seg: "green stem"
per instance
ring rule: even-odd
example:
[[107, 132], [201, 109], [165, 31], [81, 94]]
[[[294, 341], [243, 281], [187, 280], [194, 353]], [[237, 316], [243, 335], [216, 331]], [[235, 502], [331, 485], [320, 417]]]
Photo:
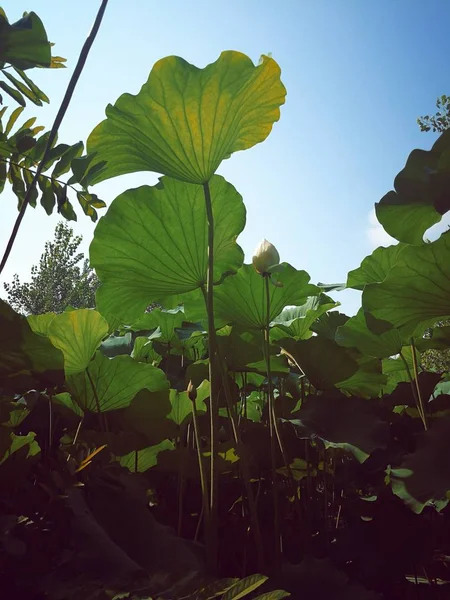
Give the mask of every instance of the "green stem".
[[250, 469], [248, 461], [248, 455], [243, 446], [239, 428], [238, 420], [234, 409], [232, 396], [226, 371], [218, 346], [217, 351], [218, 364], [222, 381], [222, 384], [225, 394], [229, 416], [232, 426], [233, 435], [238, 453], [240, 456], [240, 463], [242, 474], [242, 478], [246, 492], [249, 509], [251, 526], [254, 539], [257, 559], [258, 571], [264, 571], [264, 551], [257, 510], [257, 506], [250, 480]]
[[209, 515], [209, 499], [204, 458], [201, 447], [201, 443], [199, 431], [197, 411], [196, 408], [195, 401], [192, 401], [192, 409], [194, 432], [195, 446], [196, 444], [199, 466], [200, 478], [203, 503], [203, 508], [206, 523], [208, 523]]
[[272, 474], [273, 499], [274, 505], [274, 526], [275, 548], [275, 571], [279, 569], [281, 562], [281, 549], [280, 520], [278, 484], [276, 469], [276, 429], [272, 380], [270, 357], [270, 341], [269, 337], [270, 329], [270, 283], [268, 274], [263, 274], [263, 281], [266, 299], [266, 309], [264, 333], [266, 370], [267, 374], [268, 390], [269, 426]]
[[96, 388], [93, 381], [89, 371], [88, 367], [86, 367], [86, 373], [92, 389], [96, 405], [98, 416], [100, 428], [102, 432], [106, 432], [106, 428], [105, 415], [101, 411], [100, 403]]
[[420, 411], [425, 431], [428, 429], [427, 421], [426, 416], [425, 409], [423, 401], [419, 384], [418, 376], [419, 376], [417, 360], [415, 346], [413, 338], [411, 338], [411, 346], [413, 366], [415, 383], [417, 394], [417, 399], [419, 408], [420, 406]]
[[208, 549], [208, 553], [211, 557], [211, 564], [217, 565], [218, 539], [218, 473], [217, 469], [218, 451], [219, 411], [218, 405], [216, 367], [217, 344], [214, 317], [214, 220], [209, 182], [203, 184], [207, 222], [208, 242], [208, 263], [206, 288], [205, 298], [208, 320], [208, 343], [209, 365], [210, 395], [210, 431], [211, 453], [210, 486], [210, 511], [209, 516], [210, 520], [211, 542], [212, 547]]
[[[423, 411], [423, 405], [421, 397], [418, 396], [418, 386], [414, 379], [408, 364], [402, 352], [400, 352], [400, 356], [404, 364], [410, 383], [413, 397], [415, 401], [417, 410], [424, 426], [424, 429], [427, 430], [427, 424], [424, 412]], [[413, 350], [413, 356], [415, 356], [414, 348]], [[413, 366], [415, 361], [413, 357]], [[417, 365], [415, 370], [417, 372]]]

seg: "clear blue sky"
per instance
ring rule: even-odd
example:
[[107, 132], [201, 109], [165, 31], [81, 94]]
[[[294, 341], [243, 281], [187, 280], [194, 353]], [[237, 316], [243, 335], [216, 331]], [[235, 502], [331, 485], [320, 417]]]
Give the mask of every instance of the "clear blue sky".
[[[282, 259], [309, 272], [313, 282], [344, 282], [348, 271], [358, 266], [361, 260], [387, 238], [371, 221], [372, 206], [392, 187], [393, 179], [414, 147], [430, 148], [435, 136], [421, 133], [415, 123], [417, 116], [433, 112], [436, 96], [450, 92], [449, 62], [450, 38], [448, 31], [450, 8], [449, 1], [389, 0], [366, 1], [362, 0], [228, 0], [224, 2], [202, 0], [153, 2], [149, 0], [110, 0], [105, 19], [60, 132], [60, 140], [71, 143], [86, 139], [93, 127], [104, 118], [104, 108], [124, 92], [137, 93], [156, 60], [173, 53], [201, 67], [215, 60], [222, 50], [240, 50], [257, 62], [261, 54], [270, 52], [280, 65], [288, 95], [279, 120], [267, 141], [224, 162], [219, 170], [242, 194], [247, 207], [247, 227], [239, 240], [249, 261], [254, 248], [264, 236], [277, 246]], [[33, 76], [51, 98], [51, 106], [40, 109], [31, 106], [27, 114], [37, 115], [40, 122], [50, 127], [80, 50], [93, 20], [100, 1], [3, 0], [2, 5], [11, 20], [19, 19], [23, 10], [35, 10], [43, 20], [50, 39], [56, 43], [53, 53], [67, 57], [68, 70], [33, 72]], [[2, 281], [10, 279], [15, 271], [26, 278], [32, 264], [37, 263], [46, 240], [51, 238], [58, 216], [49, 219], [42, 208], [29, 209]], [[156, 181], [156, 176], [147, 173], [116, 178], [92, 189], [109, 204], [124, 189]], [[14, 197], [8, 192], [1, 197], [0, 241], [2, 252], [16, 215]], [[334, 294], [349, 314], [356, 311], [360, 299], [355, 291]], [[86, 251], [94, 228], [82, 213], [73, 228], [84, 236]]]

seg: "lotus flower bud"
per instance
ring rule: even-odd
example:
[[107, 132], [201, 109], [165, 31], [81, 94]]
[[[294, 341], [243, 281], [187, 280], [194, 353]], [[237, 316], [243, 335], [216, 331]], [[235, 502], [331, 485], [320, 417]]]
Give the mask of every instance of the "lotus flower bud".
[[253, 266], [258, 273], [263, 275], [270, 273], [271, 269], [280, 263], [280, 257], [278, 252], [274, 245], [264, 239], [255, 250], [252, 260]]

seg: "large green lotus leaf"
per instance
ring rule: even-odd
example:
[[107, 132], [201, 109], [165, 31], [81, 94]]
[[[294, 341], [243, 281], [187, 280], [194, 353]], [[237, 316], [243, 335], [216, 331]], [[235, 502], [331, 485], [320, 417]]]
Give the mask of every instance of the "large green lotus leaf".
[[[286, 356], [283, 355], [271, 356], [270, 367], [272, 375], [288, 375], [290, 370]], [[247, 366], [249, 370], [255, 371], [258, 373], [266, 375], [267, 371], [267, 366], [265, 360], [262, 360], [250, 363]], [[271, 352], [273, 351], [271, 348]]]
[[140, 336], [135, 339], [133, 350], [131, 354], [132, 358], [137, 361], [151, 364], [154, 366], [158, 366], [162, 359], [162, 357], [155, 349], [151, 340], [144, 336]]
[[448, 458], [450, 454], [450, 418], [443, 418], [434, 421], [431, 428], [419, 435], [417, 447], [414, 453], [406, 455], [400, 467], [391, 470], [390, 475], [392, 490], [398, 496], [416, 513], [421, 513], [425, 506], [432, 504], [441, 511], [448, 503], [447, 493], [450, 489], [450, 462]]
[[450, 326], [448, 325], [446, 326], [440, 326], [434, 327], [430, 330], [429, 335], [420, 339], [416, 342], [416, 348], [422, 352], [426, 350], [433, 349], [446, 350], [450, 348]]
[[356, 360], [350, 356], [346, 349], [338, 346], [334, 341], [317, 336], [309, 339], [296, 341], [289, 338], [282, 339], [278, 343], [295, 361], [315, 388], [321, 390], [332, 388], [338, 383], [349, 379], [358, 369], [358, 364]]
[[287, 337], [291, 337], [295, 339], [309, 339], [313, 334], [310, 328], [314, 321], [329, 310], [336, 307], [338, 303], [333, 301], [330, 297], [323, 293], [319, 295], [310, 297], [302, 306], [287, 307], [272, 321], [270, 334], [271, 340], [281, 339]]
[[309, 396], [300, 410], [294, 415], [295, 419], [290, 420], [296, 430], [297, 435], [303, 438], [318, 437], [324, 442], [325, 447], [342, 448], [351, 452], [359, 462], [364, 462], [374, 450], [386, 447], [389, 436], [388, 424], [378, 416], [378, 402], [354, 397], [347, 397], [337, 394], [324, 394], [320, 396]]
[[431, 326], [436, 322], [450, 317], [450, 234], [446, 233], [434, 242], [417, 246], [409, 246], [405, 248], [383, 282], [366, 286], [363, 292], [362, 303], [364, 309], [372, 314], [377, 318], [391, 323], [399, 329], [402, 338], [407, 339], [414, 334], [421, 335], [425, 328]]
[[[177, 427], [183, 427], [192, 417], [192, 403], [186, 391], [180, 392], [174, 389], [167, 389], [156, 392], [145, 390], [140, 391], [135, 397], [124, 413], [125, 420], [134, 430], [145, 435], [152, 444], [158, 443], [162, 440], [177, 436]], [[198, 414], [204, 414], [206, 410], [205, 400], [209, 395], [209, 381], [203, 381], [197, 389], [196, 406]]]
[[[97, 293], [97, 304], [102, 314], [118, 316], [131, 322], [142, 315], [149, 304], [157, 299], [173, 295], [184, 294], [205, 285], [207, 273], [207, 223], [203, 187], [163, 177], [158, 185], [151, 187], [146, 186], [126, 191], [114, 200], [105, 216], [99, 220], [90, 249], [91, 264], [95, 269], [102, 283]], [[245, 208], [241, 197], [232, 185], [219, 176], [214, 176], [210, 185], [215, 224], [214, 237], [214, 280], [219, 282], [225, 273], [237, 271], [242, 264], [243, 252], [235, 241], [245, 224]]]
[[[261, 329], [265, 327], [267, 316], [265, 298], [265, 282], [263, 277], [255, 271], [252, 265], [243, 265], [236, 275], [229, 277], [215, 290], [215, 311], [220, 321], [251, 328]], [[287, 305], [303, 305], [309, 296], [317, 295], [321, 292], [317, 287], [309, 283], [310, 277], [305, 271], [298, 271], [287, 263], [283, 263], [283, 269], [275, 274], [278, 286], [270, 284], [270, 310], [269, 321], [273, 321]]]
[[[403, 359], [399, 356], [394, 356], [382, 359], [382, 372], [388, 378], [383, 388], [383, 393], [388, 394], [393, 392], [399, 383], [406, 382], [410, 382], [410, 373], [413, 377], [413, 357], [411, 347], [404, 347], [401, 352]], [[416, 351], [417, 364], [420, 364], [420, 354]], [[408, 368], [404, 365], [406, 361]]]
[[20, 402], [8, 401], [6, 399], [0, 398], [0, 422], [2, 426], [12, 428], [17, 428], [31, 412], [31, 408], [27, 408], [26, 404]]
[[11, 64], [20, 69], [26, 69], [38, 66], [45, 67], [50, 67], [51, 61], [51, 46], [48, 40], [44, 26], [40, 18], [33, 12], [25, 14], [22, 19], [10, 25], [2, 10], [0, 13], [0, 36], [1, 40], [0, 51], [0, 62], [6, 62]]
[[83, 418], [84, 414], [79, 405], [72, 399], [71, 395], [67, 392], [63, 392], [52, 396], [52, 403], [57, 407], [62, 407], [70, 411], [78, 417]]
[[[233, 373], [244, 372], [255, 370], [266, 372], [266, 364], [264, 360], [264, 344], [262, 332], [252, 331], [246, 331], [235, 326], [227, 326], [218, 331], [217, 339], [217, 343], [221, 360], [225, 362], [229, 371]], [[285, 372], [287, 367], [285, 359], [281, 359], [275, 355], [280, 352], [276, 346], [271, 344], [270, 346], [271, 364], [274, 372]]]
[[263, 348], [263, 341], [262, 337], [254, 334], [254, 332], [247, 332], [235, 327], [226, 327], [218, 331], [217, 342], [221, 359], [225, 362], [229, 371], [233, 372], [248, 371], [247, 365], [250, 363], [264, 359]]
[[364, 259], [358, 268], [349, 272], [347, 280], [347, 287], [356, 289], [363, 290], [365, 286], [370, 283], [378, 283], [384, 281], [389, 271], [396, 263], [405, 246], [404, 244], [398, 244], [387, 247], [380, 247], [373, 251], [373, 253]]
[[346, 393], [365, 398], [369, 398], [378, 397], [382, 390], [386, 385], [388, 377], [382, 371], [382, 365], [381, 361], [370, 356], [366, 356], [356, 351], [350, 351], [350, 354], [358, 365], [358, 369], [348, 378], [335, 384], [335, 387]]
[[53, 345], [62, 351], [64, 358], [64, 365], [66, 376], [73, 375], [82, 371], [86, 368], [102, 340], [108, 334], [108, 323], [99, 312], [89, 309], [79, 309], [62, 313], [54, 317], [49, 324], [47, 334]]
[[176, 334], [176, 329], [181, 328], [185, 319], [184, 310], [180, 307], [169, 310], [154, 309], [150, 312], [143, 315], [130, 326], [134, 331], [150, 331], [159, 328], [158, 342], [169, 344], [176, 344], [179, 340]]
[[81, 171], [87, 166], [88, 174], [83, 173], [85, 183], [93, 184], [122, 174], [140, 171], [155, 171], [186, 182], [202, 184], [210, 180], [222, 161], [236, 151], [247, 149], [265, 140], [280, 115], [279, 107], [284, 103], [286, 91], [280, 80], [280, 68], [273, 59], [264, 56], [257, 68], [248, 57], [238, 52], [228, 51], [222, 53], [217, 61], [200, 70], [181, 58], [173, 56], [162, 59], [155, 64], [146, 83], [137, 95], [123, 94], [114, 106], [109, 105], [106, 110], [107, 118], [92, 131], [87, 142], [87, 151], [94, 156], [85, 159]]
[[311, 326], [312, 331], [320, 336], [334, 341], [335, 339], [337, 329], [348, 321], [349, 317], [343, 313], [336, 311], [332, 311], [321, 315]]
[[450, 210], [450, 131], [445, 131], [429, 151], [415, 150], [409, 155], [405, 168], [396, 176], [394, 184], [395, 191], [387, 193], [376, 206], [377, 218], [388, 234], [402, 242], [413, 244], [422, 244], [425, 231], [440, 221], [443, 214]]
[[259, 391], [253, 391], [246, 397], [242, 404], [242, 416], [254, 422], [261, 422], [264, 408], [266, 404], [266, 400], [263, 393]]
[[[24, 458], [28, 458], [34, 456], [40, 452], [40, 448], [35, 439], [36, 433], [31, 432], [24, 436], [19, 436], [8, 430], [6, 430], [9, 438], [9, 443], [5, 452], [1, 453], [0, 458], [0, 465], [6, 462], [14, 453], [19, 451], [22, 447], [29, 446], [28, 451]], [[2, 449], [3, 451], [3, 444]]]
[[142, 449], [133, 451], [125, 455], [120, 457], [119, 461], [122, 466], [129, 469], [132, 472], [145, 472], [158, 464], [158, 455], [160, 452], [174, 450], [175, 446], [171, 441], [166, 439], [155, 445]]
[[40, 389], [49, 385], [61, 384], [63, 380], [63, 355], [48, 339], [35, 333], [25, 317], [17, 313], [4, 301], [0, 300], [0, 379], [3, 389], [13, 389], [16, 394], [33, 388]]
[[392, 356], [400, 352], [403, 344], [398, 330], [393, 328], [378, 334], [372, 332], [369, 328], [366, 320], [366, 316], [363, 309], [360, 309], [356, 316], [352, 317], [343, 325], [338, 328], [335, 337], [336, 342], [341, 346], [348, 348], [356, 348], [362, 353], [372, 357], [382, 358]]
[[167, 389], [169, 384], [163, 371], [149, 364], [141, 363], [126, 355], [121, 355], [111, 359], [107, 358], [101, 352], [97, 351], [94, 358], [83, 372], [68, 376], [67, 383], [73, 398], [82, 410], [88, 410], [92, 412], [104, 412], [127, 407], [139, 391], [145, 389], [151, 392]]
[[48, 332], [50, 324], [57, 314], [53, 312], [49, 312], [44, 314], [34, 315], [29, 315], [27, 318], [31, 328], [35, 333], [48, 337]]
[[[185, 391], [181, 392], [171, 389], [170, 394], [171, 411], [167, 416], [167, 418], [180, 427], [187, 423], [190, 419], [192, 415], [192, 402]], [[195, 404], [197, 413], [202, 414], [206, 413], [206, 409], [205, 400], [210, 396], [210, 388], [209, 381], [204, 380], [198, 388], [197, 386]]]
[[131, 355], [134, 345], [133, 336], [131, 332], [128, 332], [123, 335], [117, 335], [113, 334], [108, 337], [102, 341], [100, 345], [100, 349], [105, 356], [112, 358], [119, 355], [124, 354]]

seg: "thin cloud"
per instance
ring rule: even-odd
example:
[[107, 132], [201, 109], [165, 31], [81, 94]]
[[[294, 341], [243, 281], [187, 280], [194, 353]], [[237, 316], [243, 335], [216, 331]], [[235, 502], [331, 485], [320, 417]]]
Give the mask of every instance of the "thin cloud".
[[368, 216], [368, 220], [369, 226], [366, 231], [367, 236], [370, 243], [374, 248], [381, 246], [388, 246], [399, 243], [385, 231], [382, 226], [378, 221], [376, 216], [375, 209], [372, 209]]

